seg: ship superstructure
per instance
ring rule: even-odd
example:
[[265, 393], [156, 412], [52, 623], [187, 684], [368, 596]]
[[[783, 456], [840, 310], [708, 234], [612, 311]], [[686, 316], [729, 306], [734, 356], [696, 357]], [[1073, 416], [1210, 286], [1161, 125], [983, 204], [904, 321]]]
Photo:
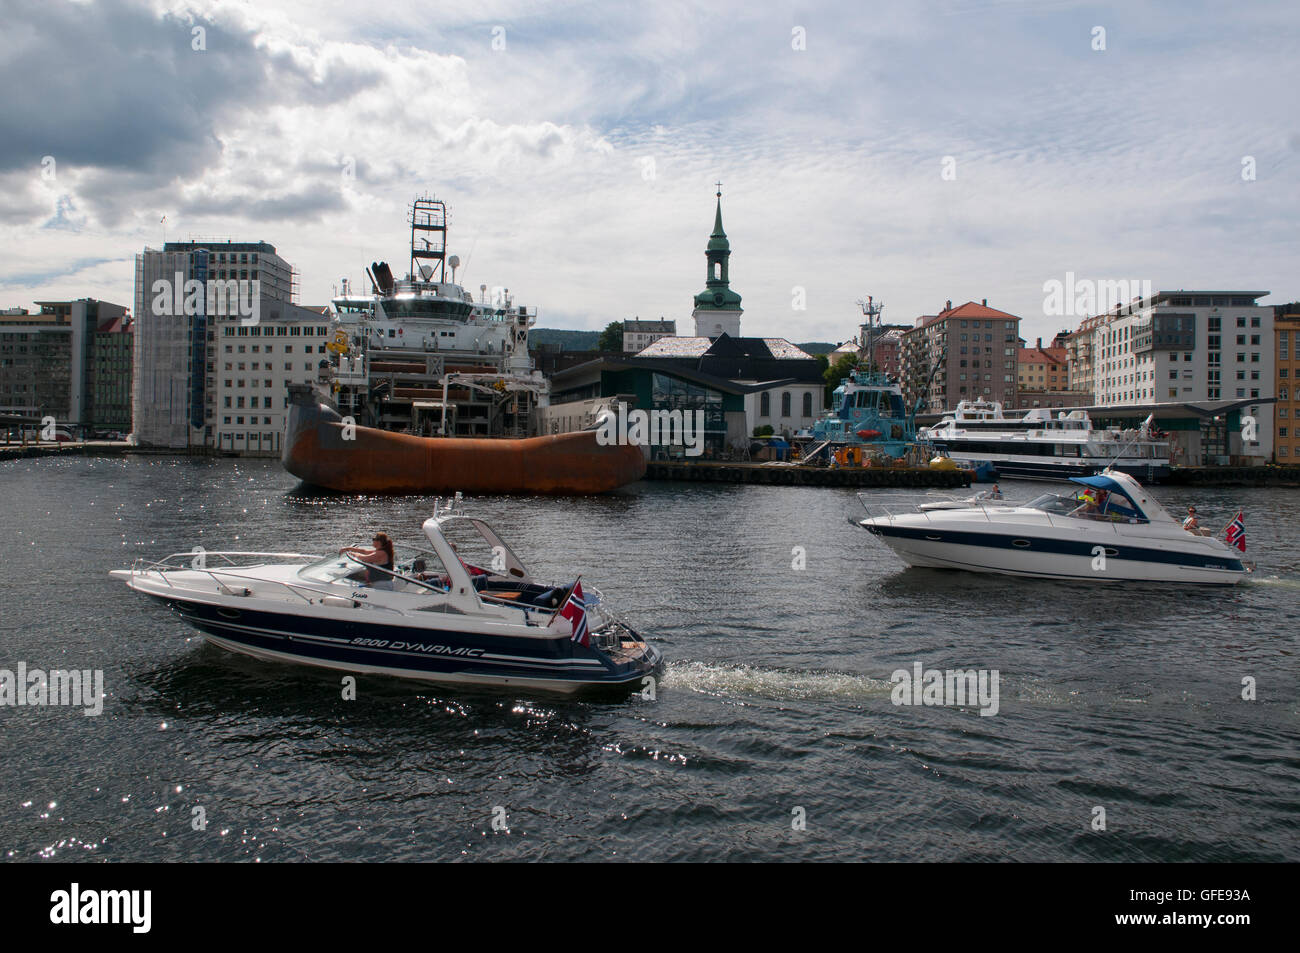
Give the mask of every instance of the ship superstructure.
[[341, 414], [367, 426], [425, 436], [528, 437], [539, 432], [538, 410], [548, 402], [548, 386], [528, 356], [528, 330], [536, 321], [536, 311], [517, 304], [504, 287], [489, 295], [484, 284], [477, 299], [455, 281], [459, 258], [447, 255], [447, 208], [443, 201], [426, 196], [413, 201], [408, 216], [411, 232], [410, 271], [397, 280], [386, 262], [373, 262], [367, 270], [370, 294], [356, 294], [347, 281], [331, 303], [334, 332], [329, 359], [321, 361], [320, 383], [328, 387], [328, 397]]

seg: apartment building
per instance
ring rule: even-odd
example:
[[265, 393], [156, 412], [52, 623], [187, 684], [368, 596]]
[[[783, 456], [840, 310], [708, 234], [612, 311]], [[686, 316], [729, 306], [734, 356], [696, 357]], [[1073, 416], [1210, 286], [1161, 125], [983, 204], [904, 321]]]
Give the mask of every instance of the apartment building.
[[1300, 308], [1279, 308], [1274, 318], [1275, 362], [1275, 392], [1277, 399], [1275, 407], [1274, 457], [1278, 464], [1300, 464], [1300, 407]]
[[[1274, 426], [1271, 399], [1275, 393], [1273, 308], [1257, 304], [1265, 291], [1162, 291], [1087, 320], [1068, 339], [1071, 384], [1091, 393], [1093, 406], [1118, 408], [1155, 404], [1189, 404], [1236, 403], [1236, 408], [1205, 417], [1200, 440], [1185, 447], [1196, 458], [1179, 462], [1216, 462], [1238, 456], [1263, 462], [1273, 455]], [[1254, 418], [1255, 426], [1246, 426], [1245, 417]], [[1260, 398], [1260, 404], [1245, 403]]]
[[955, 408], [959, 401], [979, 398], [1000, 402], [1007, 407], [1017, 407], [1017, 381], [1016, 366], [1020, 317], [989, 307], [985, 298], [981, 303], [969, 301], [954, 308], [950, 300], [938, 314], [918, 318], [914, 327], [903, 333], [900, 348], [900, 382], [910, 407], [921, 399], [921, 413], [938, 413]]

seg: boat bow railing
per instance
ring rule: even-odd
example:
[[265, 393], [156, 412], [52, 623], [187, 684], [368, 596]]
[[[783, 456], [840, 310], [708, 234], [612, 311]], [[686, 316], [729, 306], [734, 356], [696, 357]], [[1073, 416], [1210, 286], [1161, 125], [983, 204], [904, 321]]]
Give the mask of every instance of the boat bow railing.
[[[246, 575], [235, 570], [252, 567], [239, 565], [233, 557], [268, 559], [288, 559], [316, 561], [323, 557], [313, 554], [249, 551], [211, 551], [199, 549], [186, 552], [175, 553], [158, 560], [137, 559], [131, 566], [132, 579], [149, 572], [156, 572], [161, 580], [170, 588], [177, 588], [168, 577], [169, 572], [189, 571], [200, 572], [212, 579], [221, 594], [236, 594], [222, 579], [233, 579], [265, 585], [275, 585], [286, 589], [309, 604], [313, 602], [313, 598], [302, 594], [308, 592], [315, 596], [329, 595], [319, 590], [282, 581]], [[207, 560], [215, 557], [225, 563], [225, 567], [207, 567]], [[248, 594], [247, 586], [242, 586], [244, 596]], [[188, 560], [189, 566], [176, 564]]]

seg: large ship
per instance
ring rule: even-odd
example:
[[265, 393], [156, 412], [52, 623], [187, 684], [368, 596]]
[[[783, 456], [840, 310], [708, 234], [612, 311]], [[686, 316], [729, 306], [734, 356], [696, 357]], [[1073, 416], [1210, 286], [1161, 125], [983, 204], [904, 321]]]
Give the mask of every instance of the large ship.
[[310, 485], [347, 492], [430, 493], [457, 491], [488, 493], [586, 493], [607, 491], [642, 478], [647, 462], [641, 447], [599, 444], [596, 429], [560, 435], [540, 435], [540, 410], [549, 402], [549, 385], [528, 356], [528, 333], [537, 313], [515, 302], [506, 288], [489, 295], [483, 285], [478, 300], [455, 281], [459, 258], [446, 255], [447, 208], [439, 199], [424, 197], [414, 200], [408, 218], [411, 227], [410, 270], [404, 279], [395, 279], [387, 262], [374, 262], [367, 270], [370, 294], [356, 294], [346, 281], [331, 303], [333, 336], [319, 365], [316, 386], [291, 385], [282, 460], [284, 468]]
[[1001, 403], [981, 400], [959, 402], [955, 411], [933, 426], [920, 430], [919, 437], [963, 466], [976, 466], [987, 461], [1004, 477], [1064, 480], [1097, 474], [1109, 468], [1133, 475], [1146, 483], [1160, 482], [1170, 473], [1169, 444], [1152, 430], [1149, 422], [1133, 430], [1096, 429], [1084, 410], [1056, 411], [1036, 407], [1019, 416], [1005, 416]]

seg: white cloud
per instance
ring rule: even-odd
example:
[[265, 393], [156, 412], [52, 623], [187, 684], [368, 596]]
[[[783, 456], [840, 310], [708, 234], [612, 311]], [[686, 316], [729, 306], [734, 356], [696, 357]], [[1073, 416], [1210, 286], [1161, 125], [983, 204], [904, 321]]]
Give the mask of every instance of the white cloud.
[[[34, 296], [84, 296], [92, 279], [110, 301], [132, 300], [132, 255], [160, 238], [157, 218], [168, 213], [168, 237], [235, 237], [271, 241], [302, 273], [302, 301], [321, 304], [341, 275], [357, 279], [372, 259], [406, 265], [405, 206], [416, 194], [433, 191], [452, 205], [451, 249], [466, 261], [465, 284], [505, 285], [540, 312], [542, 326], [596, 327], [634, 314], [675, 318], [686, 332], [692, 297], [702, 285], [715, 179], [723, 179], [734, 288], [744, 296], [747, 333], [840, 341], [856, 329], [856, 297], [885, 298], [888, 321], [910, 321], [946, 300], [981, 299], [1026, 318], [1025, 336], [1050, 336], [1060, 322], [1041, 316], [1043, 282], [1071, 270], [1086, 276], [1149, 278], [1156, 287], [1263, 287], [1279, 301], [1300, 298], [1294, 269], [1300, 129], [1293, 100], [1295, 16], [1262, 3], [1217, 10], [1062, 3], [833, 4], [802, 12], [778, 5], [616, 7], [587, 3], [490, 3], [445, 10], [412, 1], [371, 9], [285, 0], [253, 6], [223, 2], [174, 8], [172, 23], [211, 22], [207, 60], [186, 58], [161, 26], [142, 48], [125, 35], [61, 53], [85, 58], [100, 84], [96, 109], [148, 112], [148, 77], [166, 77], [174, 86], [137, 162], [118, 145], [96, 163], [93, 141], [59, 168], [57, 190], [38, 178], [43, 144], [0, 122], [0, 136], [15, 144], [0, 225], [9, 276], [56, 275], [62, 262], [114, 260], [124, 263], [116, 280], [83, 269], [33, 285], [4, 279], [5, 307]], [[68, 129], [85, 120], [85, 105], [67, 96], [48, 109]], [[40, 229], [66, 197], [64, 221], [80, 230]], [[21, 49], [37, 57], [41, 19], [34, 17]], [[1107, 51], [1089, 48], [1092, 25], [1107, 25]], [[1258, 180], [1241, 181], [1241, 156], [1256, 157]], [[789, 308], [795, 284], [809, 292], [806, 313]], [[956, 181], [940, 178], [941, 159], [956, 158]], [[795, 25], [806, 30], [807, 50], [790, 48]], [[118, 0], [107, 7], [116, 17], [142, 16]]]

